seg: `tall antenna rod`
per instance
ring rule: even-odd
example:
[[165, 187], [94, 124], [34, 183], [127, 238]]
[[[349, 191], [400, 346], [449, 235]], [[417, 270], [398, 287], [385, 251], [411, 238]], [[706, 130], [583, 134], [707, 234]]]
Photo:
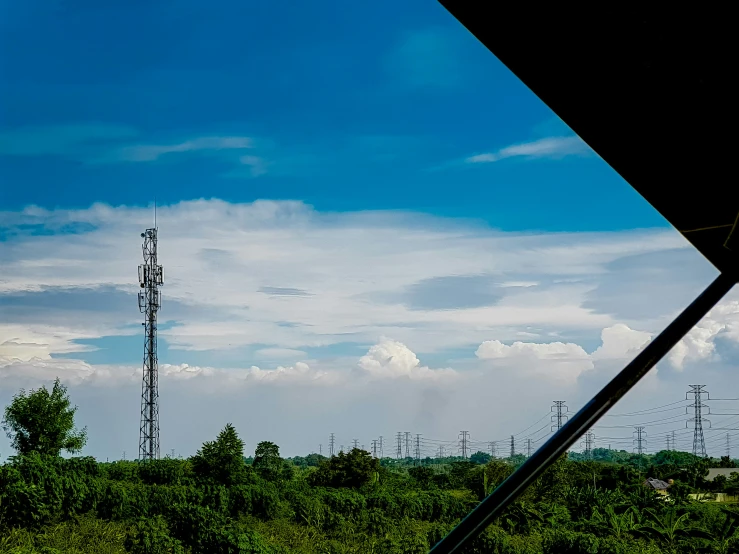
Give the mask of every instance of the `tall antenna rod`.
[[146, 230], [141, 236], [144, 240], [143, 245], [143, 253], [144, 263], [138, 267], [140, 287], [144, 290], [138, 293], [138, 302], [140, 311], [145, 314], [145, 339], [143, 367], [139, 451], [139, 459], [143, 461], [147, 460], [158, 459], [160, 454], [159, 411], [157, 337], [157, 313], [161, 306], [161, 295], [159, 288], [163, 283], [163, 270], [157, 259], [157, 227]]

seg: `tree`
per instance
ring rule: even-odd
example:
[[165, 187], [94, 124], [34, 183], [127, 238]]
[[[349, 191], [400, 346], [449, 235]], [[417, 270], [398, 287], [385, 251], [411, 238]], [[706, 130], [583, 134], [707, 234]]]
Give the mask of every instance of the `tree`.
[[246, 475], [246, 468], [243, 457], [244, 441], [240, 439], [234, 427], [229, 422], [220, 433], [215, 441], [205, 442], [201, 448], [191, 460], [194, 473], [203, 480], [229, 486], [242, 483]]
[[491, 459], [491, 455], [485, 452], [479, 451], [470, 456], [470, 461], [477, 464], [484, 465], [488, 463]]
[[263, 441], [258, 444], [255, 453], [254, 460], [252, 464], [254, 468], [264, 479], [271, 480], [276, 480], [282, 475], [283, 461], [279, 454], [279, 447], [274, 443], [267, 441]]
[[14, 449], [21, 455], [37, 452], [42, 455], [59, 456], [62, 450], [72, 453], [78, 452], [84, 447], [87, 437], [86, 427], [79, 431], [75, 430], [74, 419], [77, 407], [71, 407], [66, 388], [57, 378], [50, 392], [45, 387], [27, 392], [22, 389], [5, 409], [2, 425]]
[[322, 463], [316, 471], [310, 475], [311, 484], [319, 486], [358, 488], [373, 481], [380, 467], [379, 460], [372, 457], [368, 452], [354, 447], [348, 454], [342, 452]]

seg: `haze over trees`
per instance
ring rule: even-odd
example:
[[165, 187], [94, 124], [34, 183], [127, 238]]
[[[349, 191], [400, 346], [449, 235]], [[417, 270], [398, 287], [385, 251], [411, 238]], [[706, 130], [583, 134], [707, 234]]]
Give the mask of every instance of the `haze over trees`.
[[[202, 553], [299, 554], [318, 553], [423, 554], [514, 470], [520, 459], [497, 459], [477, 452], [468, 459], [450, 458], [441, 460], [377, 459], [359, 448], [328, 458], [315, 454], [287, 459], [281, 457], [278, 445], [267, 441], [256, 444], [253, 458], [244, 458], [246, 444], [232, 424], [227, 424], [214, 440], [206, 442], [189, 460], [168, 458], [142, 463], [135, 461], [99, 462], [89, 457], [61, 458], [61, 452], [77, 452], [84, 446], [85, 432], [74, 429], [74, 410], [63, 386], [57, 381], [50, 390], [21, 391], [5, 409], [4, 425], [18, 453], [0, 468], [0, 553], [28, 554], [85, 553], [193, 554]], [[739, 510], [735, 504], [693, 502], [690, 493], [739, 492], [739, 473], [707, 483], [708, 466], [736, 467], [732, 459], [704, 460], [682, 452], [664, 451], [647, 457], [597, 448], [589, 460], [576, 453], [558, 459], [511, 507], [463, 552], [467, 554], [497, 553], [516, 554], [658, 554], [739, 552]], [[667, 498], [643, 484], [646, 476], [675, 481]]]

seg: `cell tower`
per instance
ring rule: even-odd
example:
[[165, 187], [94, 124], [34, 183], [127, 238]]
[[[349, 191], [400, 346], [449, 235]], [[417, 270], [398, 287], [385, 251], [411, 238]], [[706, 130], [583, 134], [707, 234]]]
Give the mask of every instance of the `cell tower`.
[[143, 364], [139, 450], [139, 460], [148, 460], [159, 459], [160, 451], [158, 374], [157, 339], [157, 313], [161, 306], [161, 294], [158, 288], [163, 285], [163, 268], [158, 263], [157, 227], [147, 229], [140, 235], [143, 239], [143, 253], [144, 263], [139, 266], [138, 271], [141, 290], [138, 295], [139, 310], [145, 314], [145, 340]]
[[569, 408], [565, 405], [565, 401], [554, 401], [554, 406], [552, 406], [551, 411], [556, 411], [556, 415], [552, 415], [551, 418], [553, 424], [551, 427], [552, 431], [560, 429], [568, 417], [565, 413]]
[[689, 385], [691, 390], [686, 393], [686, 401], [689, 395], [693, 395], [694, 403], [686, 407], [686, 413], [689, 408], [694, 408], [694, 416], [686, 424], [686, 428], [692, 420], [694, 427], [693, 446], [692, 453], [696, 456], [707, 457], [704, 437], [703, 432], [703, 422], [707, 422], [710, 428], [710, 421], [703, 418], [702, 415], [705, 407], [710, 415], [710, 408], [702, 402], [702, 395], [709, 395], [708, 391], [703, 390], [706, 385]]

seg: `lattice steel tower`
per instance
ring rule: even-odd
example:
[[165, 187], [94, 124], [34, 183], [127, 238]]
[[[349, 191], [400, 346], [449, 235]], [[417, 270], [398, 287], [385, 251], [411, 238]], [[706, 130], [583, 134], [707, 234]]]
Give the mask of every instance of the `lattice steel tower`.
[[138, 269], [140, 286], [143, 290], [138, 295], [139, 310], [145, 314], [145, 340], [143, 366], [139, 451], [139, 460], [159, 459], [160, 450], [158, 374], [157, 339], [157, 313], [161, 306], [161, 294], [158, 288], [163, 285], [163, 267], [157, 263], [157, 230], [156, 226], [142, 233], [144, 262]]
[[686, 400], [692, 393], [694, 402], [690, 405], [686, 407], [686, 414], [688, 409], [694, 408], [694, 416], [686, 424], [686, 428], [691, 420], [694, 424], [693, 450], [692, 451], [693, 455], [698, 456], [707, 457], [703, 429], [703, 422], [708, 423], [710, 428], [710, 421], [702, 417], [704, 408], [708, 409], [710, 415], [710, 408], [702, 402], [702, 395], [708, 395], [708, 391], [703, 390], [706, 385], [689, 385], [691, 390], [686, 393]]

